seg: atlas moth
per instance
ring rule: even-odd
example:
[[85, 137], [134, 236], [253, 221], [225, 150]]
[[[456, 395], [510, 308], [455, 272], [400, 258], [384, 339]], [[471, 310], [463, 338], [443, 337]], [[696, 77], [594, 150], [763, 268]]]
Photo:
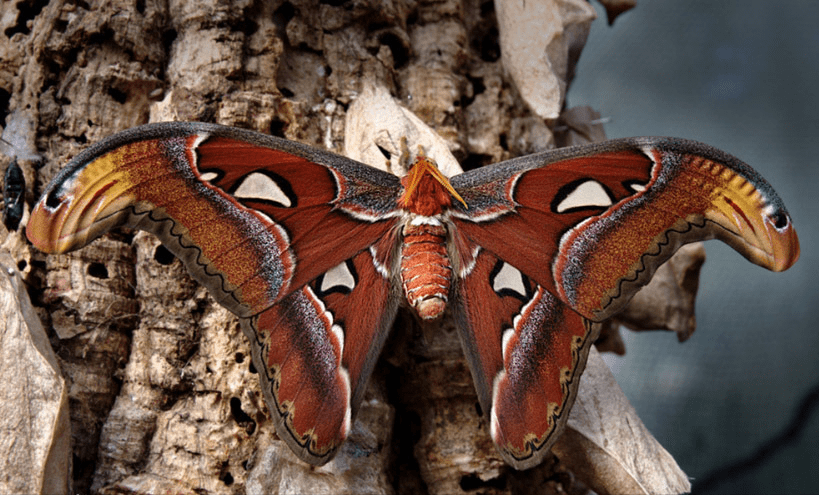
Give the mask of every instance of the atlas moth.
[[422, 319], [438, 319], [448, 306], [453, 313], [483, 411], [488, 411], [491, 436], [504, 460], [524, 470], [540, 462], [564, 427], [600, 321], [618, 312], [682, 243], [714, 238], [724, 241], [754, 263], [775, 271], [788, 269], [799, 257], [798, 239], [783, 202], [768, 183], [745, 163], [708, 145], [677, 138], [633, 138], [562, 149], [513, 159], [446, 178], [429, 157], [418, 156], [403, 179], [344, 157], [295, 142], [240, 129], [209, 124], [176, 122], [144, 125], [112, 136], [78, 154], [46, 187], [27, 224], [27, 236], [38, 249], [52, 254], [78, 249], [113, 228], [125, 226], [154, 233], [216, 300], [240, 318], [278, 434], [302, 460], [318, 466], [331, 460], [348, 435], [367, 382], [399, 307], [407, 307]]

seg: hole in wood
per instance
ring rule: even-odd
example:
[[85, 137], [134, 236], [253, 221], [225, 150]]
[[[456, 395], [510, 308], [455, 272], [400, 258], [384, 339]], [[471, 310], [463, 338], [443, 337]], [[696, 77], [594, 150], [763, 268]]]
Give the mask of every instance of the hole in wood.
[[89, 276], [100, 279], [108, 279], [109, 275], [108, 271], [105, 265], [101, 263], [92, 263], [88, 265], [87, 272]]

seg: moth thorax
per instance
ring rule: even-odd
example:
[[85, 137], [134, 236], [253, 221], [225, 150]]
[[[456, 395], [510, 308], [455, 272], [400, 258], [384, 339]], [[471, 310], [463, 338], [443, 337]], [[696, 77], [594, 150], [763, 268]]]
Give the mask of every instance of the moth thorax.
[[421, 318], [430, 320], [440, 317], [446, 308], [452, 271], [447, 253], [446, 242], [447, 233], [444, 226], [436, 222], [409, 224], [404, 225], [401, 264], [401, 278], [407, 301]]

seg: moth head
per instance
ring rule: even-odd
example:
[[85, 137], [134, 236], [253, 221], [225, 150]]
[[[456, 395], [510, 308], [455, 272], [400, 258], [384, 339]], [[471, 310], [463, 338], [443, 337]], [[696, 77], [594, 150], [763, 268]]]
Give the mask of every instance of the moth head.
[[429, 216], [440, 214], [445, 207], [451, 206], [453, 197], [467, 207], [466, 203], [444, 175], [440, 172], [435, 161], [421, 154], [417, 156], [410, 166], [409, 173], [401, 180], [404, 190], [398, 201], [398, 205], [418, 215]]

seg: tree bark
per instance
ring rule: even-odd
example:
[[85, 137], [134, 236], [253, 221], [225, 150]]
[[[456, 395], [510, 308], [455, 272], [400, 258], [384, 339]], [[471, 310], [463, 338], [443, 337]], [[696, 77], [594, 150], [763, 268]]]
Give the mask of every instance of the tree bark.
[[[452, 324], [427, 327], [401, 316], [371, 382], [347, 447], [367, 455], [346, 455], [322, 468], [310, 468], [296, 459], [276, 436], [252, 368], [248, 344], [233, 315], [219, 307], [151, 235], [119, 231], [75, 253], [57, 256], [32, 255], [24, 270], [68, 385], [72, 432], [73, 492], [186, 493], [468, 493], [583, 493], [587, 489], [554, 457], [531, 471], [516, 472], [502, 462], [489, 437], [486, 416], [481, 410]], [[197, 120], [248, 128], [344, 153], [347, 110], [367, 88], [384, 88], [439, 134], [466, 169], [554, 147], [556, 125], [565, 129], [556, 140], [567, 143], [566, 121], [538, 114], [503, 69], [495, 7], [490, 1], [247, 1], [126, 0], [75, 2], [53, 0], [45, 2], [6, 1], [2, 7], [0, 101], [6, 122], [32, 151], [21, 162], [30, 185], [29, 203], [62, 165], [84, 147], [114, 132], [153, 120]], [[551, 107], [560, 112], [573, 63], [585, 38], [580, 27], [563, 25], [585, 2], [561, 1], [554, 21], [560, 43], [549, 45], [565, 58], [555, 71]]]

